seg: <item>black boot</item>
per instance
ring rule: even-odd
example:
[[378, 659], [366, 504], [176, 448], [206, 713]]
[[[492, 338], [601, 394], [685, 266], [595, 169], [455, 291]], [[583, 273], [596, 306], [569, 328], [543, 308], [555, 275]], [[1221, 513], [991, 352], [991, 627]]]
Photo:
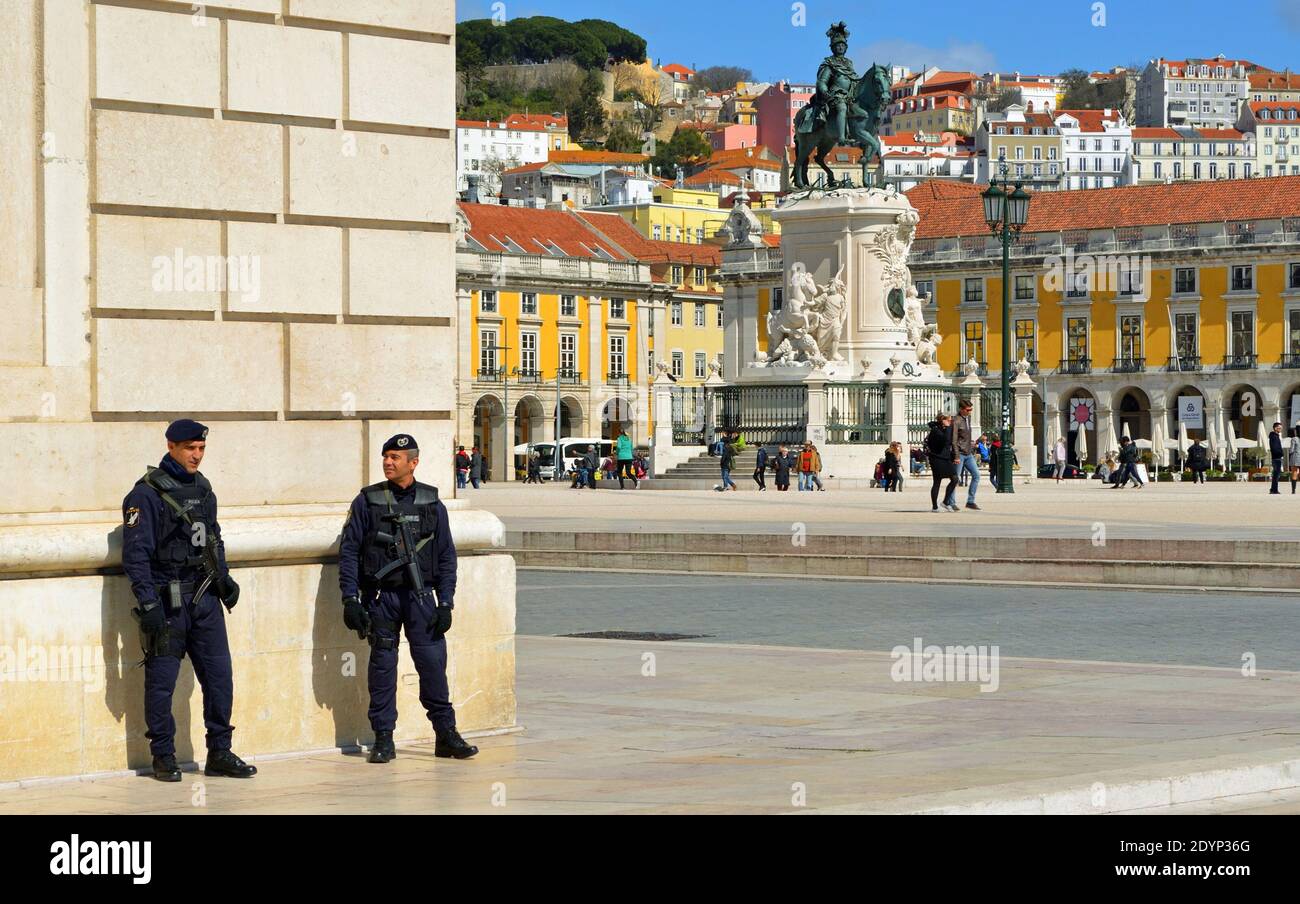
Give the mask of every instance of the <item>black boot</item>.
[[164, 782], [182, 782], [182, 774], [177, 764], [174, 753], [160, 756], [154, 756], [152, 762], [154, 779]]
[[368, 763], [387, 763], [396, 758], [396, 754], [392, 731], [376, 731], [376, 736], [368, 757]]
[[211, 750], [208, 755], [203, 772], [207, 776], [221, 776], [244, 779], [253, 777], [257, 772], [257, 767], [247, 764], [229, 750]]
[[472, 757], [478, 753], [478, 748], [465, 742], [458, 732], [453, 729], [448, 731], [437, 733], [435, 749], [435, 757], [450, 758], [464, 759]]

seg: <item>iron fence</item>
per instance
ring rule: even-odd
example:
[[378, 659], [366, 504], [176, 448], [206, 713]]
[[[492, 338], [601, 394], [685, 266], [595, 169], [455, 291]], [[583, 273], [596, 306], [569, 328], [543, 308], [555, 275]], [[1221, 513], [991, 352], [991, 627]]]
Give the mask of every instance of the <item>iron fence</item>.
[[915, 385], [907, 387], [905, 407], [908, 429], [908, 442], [913, 445], [921, 445], [929, 431], [929, 425], [939, 412], [955, 413], [957, 400], [957, 395], [953, 388], [948, 386], [926, 386]]
[[677, 387], [671, 390], [673, 445], [704, 445], [706, 424], [705, 391], [703, 387]]
[[831, 384], [827, 386], [827, 444], [880, 444], [886, 442], [888, 426], [887, 397], [884, 386], [874, 383], [861, 384]]
[[748, 445], [762, 444], [766, 445], [800, 443], [806, 440], [807, 412], [807, 386], [727, 386], [712, 390], [714, 418], [713, 423], [717, 429], [737, 431], [744, 435]]

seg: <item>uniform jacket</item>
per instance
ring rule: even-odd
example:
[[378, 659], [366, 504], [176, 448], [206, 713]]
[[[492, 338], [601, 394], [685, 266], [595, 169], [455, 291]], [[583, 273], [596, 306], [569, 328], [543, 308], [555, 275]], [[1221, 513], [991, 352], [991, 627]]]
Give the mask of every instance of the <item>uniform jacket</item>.
[[[169, 528], [189, 533], [191, 529], [164, 509], [166, 505], [157, 491], [146, 484], [139, 482], [123, 500], [123, 568], [131, 583], [132, 590], [138, 602], [143, 606], [159, 601], [157, 586], [168, 580], [156, 558], [156, 550], [170, 538], [163, 535]], [[214, 492], [209, 498], [211, 522], [205, 526], [216, 535], [219, 566], [223, 577], [228, 571], [220, 528], [217, 518], [217, 500]], [[159, 467], [181, 484], [192, 485], [197, 480], [170, 457], [165, 456]], [[185, 581], [202, 580], [202, 568], [188, 569], [178, 578]], [[196, 557], [201, 550], [195, 546], [193, 553]]]
[[[423, 578], [427, 586], [434, 589], [441, 604], [453, 608], [457, 577], [457, 556], [449, 525], [447, 511], [440, 499], [432, 503], [433, 538], [419, 554]], [[339, 570], [340, 588], [344, 597], [361, 593], [362, 565], [367, 535], [377, 526], [373, 523], [371, 508], [363, 491], [352, 502], [340, 541]], [[403, 490], [389, 481], [388, 486], [397, 502], [411, 501], [415, 495], [417, 483]], [[417, 542], [429, 532], [421, 526], [415, 531]]]

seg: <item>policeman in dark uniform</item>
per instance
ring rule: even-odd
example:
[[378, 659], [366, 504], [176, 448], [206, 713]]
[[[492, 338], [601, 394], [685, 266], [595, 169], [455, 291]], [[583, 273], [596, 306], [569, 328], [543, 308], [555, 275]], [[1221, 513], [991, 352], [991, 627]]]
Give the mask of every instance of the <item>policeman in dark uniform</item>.
[[182, 778], [175, 756], [172, 698], [182, 659], [188, 653], [202, 689], [208, 753], [204, 773], [247, 779], [258, 771], [231, 752], [233, 687], [232, 666], [222, 606], [232, 610], [239, 598], [239, 587], [229, 574], [217, 516], [217, 500], [208, 481], [198, 470], [205, 452], [208, 427], [186, 418], [172, 423], [166, 432], [168, 451], [158, 468], [149, 468], [124, 500], [123, 566], [139, 606], [132, 612], [138, 617], [145, 648], [145, 714], [156, 779], [178, 783]]
[[416, 482], [414, 475], [420, 456], [415, 439], [402, 433], [383, 445], [383, 468], [386, 481], [365, 488], [352, 503], [341, 537], [339, 571], [346, 626], [369, 640], [371, 652], [367, 677], [371, 700], [368, 714], [375, 737], [368, 761], [385, 764], [396, 757], [393, 735], [397, 717], [396, 697], [399, 628], [404, 629], [419, 677], [419, 698], [436, 730], [435, 756], [463, 759], [474, 756], [479, 749], [465, 742], [456, 730], [455, 713], [449, 699], [445, 634], [451, 627], [458, 562], [445, 507], [439, 500], [436, 487]]

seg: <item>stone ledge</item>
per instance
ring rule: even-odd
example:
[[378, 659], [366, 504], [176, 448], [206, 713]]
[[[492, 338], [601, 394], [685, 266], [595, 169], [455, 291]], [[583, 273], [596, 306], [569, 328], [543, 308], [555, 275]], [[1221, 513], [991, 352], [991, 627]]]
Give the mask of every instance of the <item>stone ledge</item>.
[[[121, 569], [122, 526], [116, 513], [91, 513], [96, 520], [78, 521], [51, 519], [40, 522], [0, 523], [0, 576], [55, 574]], [[244, 563], [330, 559], [338, 555], [338, 540], [347, 506], [304, 506], [300, 507], [244, 507], [226, 510], [221, 520], [228, 561], [235, 567]], [[488, 512], [449, 506], [449, 519], [455, 543], [460, 553], [504, 548], [505, 542], [504, 526], [496, 516]], [[282, 508], [300, 510], [286, 512]]]

